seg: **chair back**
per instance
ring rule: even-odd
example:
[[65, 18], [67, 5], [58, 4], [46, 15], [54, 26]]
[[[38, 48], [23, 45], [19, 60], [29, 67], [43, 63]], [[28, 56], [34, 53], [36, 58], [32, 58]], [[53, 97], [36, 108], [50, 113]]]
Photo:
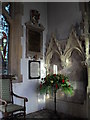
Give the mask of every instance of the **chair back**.
[[11, 84], [11, 80], [8, 78], [0, 78], [0, 98], [8, 102], [8, 103], [11, 102], [12, 102], [11, 97], [11, 86], [12, 88]]

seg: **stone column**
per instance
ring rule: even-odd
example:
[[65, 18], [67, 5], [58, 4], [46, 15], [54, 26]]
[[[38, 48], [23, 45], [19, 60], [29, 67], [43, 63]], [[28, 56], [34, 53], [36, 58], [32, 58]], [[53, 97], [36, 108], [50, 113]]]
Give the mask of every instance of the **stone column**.
[[89, 120], [90, 118], [90, 66], [88, 66], [88, 81], [87, 94], [87, 112], [88, 110], [87, 116]]
[[89, 53], [89, 48], [90, 50], [89, 45], [89, 38], [87, 34], [87, 38], [86, 36], [85, 40], [86, 52], [86, 61], [88, 65]]
[[88, 66], [88, 93], [90, 93], [90, 66]]
[[88, 80], [87, 93], [87, 109], [88, 113], [87, 111], [87, 117], [90, 118], [90, 61], [89, 48], [90, 50], [89, 45], [90, 44], [89, 41], [90, 43], [89, 37], [88, 35], [88, 38], [84, 39], [87, 41], [85, 41], [86, 49], [86, 60], [87, 68], [88, 76]]
[[86, 104], [87, 110], [87, 117], [90, 118], [90, 63], [89, 58], [90, 60], [89, 49], [90, 49], [89, 46], [90, 42], [89, 44], [90, 40], [89, 35], [88, 29], [89, 31], [88, 17], [88, 15], [85, 11], [84, 18], [84, 30], [85, 42], [85, 46], [86, 50], [85, 53], [86, 59], [85, 57], [86, 60], [85, 61], [87, 66], [87, 70], [88, 74], [87, 72], [88, 76], [88, 80], [87, 93], [87, 106]]

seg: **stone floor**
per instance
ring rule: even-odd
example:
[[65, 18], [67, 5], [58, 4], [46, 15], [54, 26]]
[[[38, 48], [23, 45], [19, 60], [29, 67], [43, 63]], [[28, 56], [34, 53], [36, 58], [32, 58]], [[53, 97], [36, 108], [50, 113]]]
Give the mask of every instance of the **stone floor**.
[[[28, 114], [26, 116], [26, 120], [30, 120], [28, 119], [32, 120], [37, 119], [38, 120], [42, 119], [43, 120], [43, 119], [48, 120], [86, 120], [88, 119], [78, 118], [68, 115], [61, 113], [55, 113], [54, 111], [45, 109], [43, 110], [42, 110]], [[17, 118], [15, 116], [13, 119], [11, 118], [7, 120], [23, 120], [23, 118], [21, 117]], [[2, 120], [3, 120], [3, 119], [2, 118]]]
[[58, 118], [58, 115], [54, 113], [54, 111], [49, 110], [45, 109], [43, 110], [42, 110], [32, 113], [28, 114], [26, 118]]
[[31, 113], [26, 116], [27, 120], [29, 118], [35, 118], [39, 119], [43, 118], [51, 120], [55, 120], [53, 119], [58, 120], [75, 120], [73, 119], [78, 120], [86, 120], [88, 119], [78, 118], [68, 115], [66, 115], [62, 113], [56, 113], [55, 115], [55, 112], [51, 110], [43, 109], [45, 110], [36, 111], [38, 112]]

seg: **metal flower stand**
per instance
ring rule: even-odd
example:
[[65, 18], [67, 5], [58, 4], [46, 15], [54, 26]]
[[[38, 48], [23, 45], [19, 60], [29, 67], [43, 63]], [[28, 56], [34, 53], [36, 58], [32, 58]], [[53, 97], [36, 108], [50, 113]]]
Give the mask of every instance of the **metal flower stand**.
[[57, 112], [56, 109], [56, 90], [54, 90], [54, 112], [56, 113]]

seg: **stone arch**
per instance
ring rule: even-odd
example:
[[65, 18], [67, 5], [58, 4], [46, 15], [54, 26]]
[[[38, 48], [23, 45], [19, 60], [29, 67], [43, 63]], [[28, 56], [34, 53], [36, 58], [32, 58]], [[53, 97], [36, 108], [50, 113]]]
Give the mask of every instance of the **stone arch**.
[[70, 48], [66, 53], [65, 56], [65, 58], [70, 58], [72, 54], [72, 53], [75, 49], [82, 57], [83, 61], [85, 60], [85, 55], [84, 54], [80, 49], [80, 48], [75, 46], [75, 47]]
[[[53, 55], [56, 53], [59, 57], [60, 61], [61, 60], [61, 56], [58, 50], [55, 49], [55, 50], [50, 51], [46, 57], [46, 59], [47, 69], [49, 69], [50, 65], [50, 60], [51, 60]], [[48, 72], [48, 71], [47, 70], [47, 72]]]

